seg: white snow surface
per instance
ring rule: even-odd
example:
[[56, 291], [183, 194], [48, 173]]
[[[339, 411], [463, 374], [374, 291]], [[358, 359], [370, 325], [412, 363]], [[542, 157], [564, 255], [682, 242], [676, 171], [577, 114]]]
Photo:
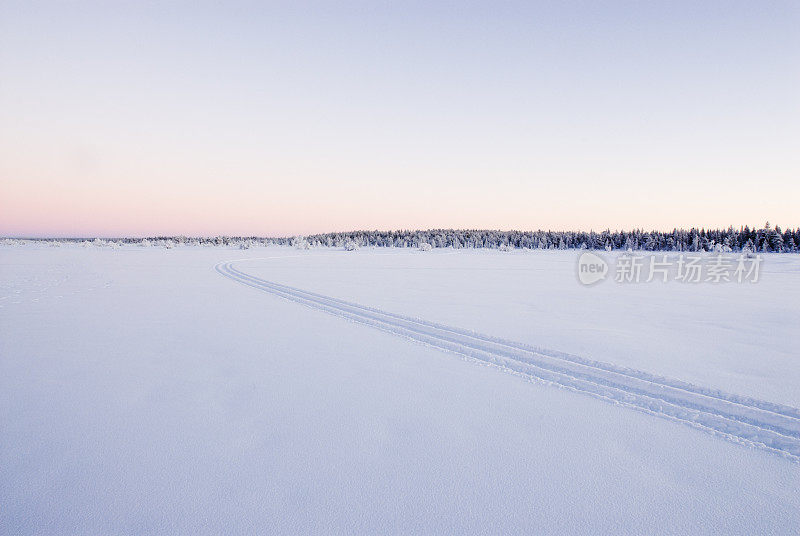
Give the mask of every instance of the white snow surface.
[[767, 255], [757, 284], [579, 284], [575, 276], [576, 251], [531, 251], [251, 248], [47, 247], [47, 245], [0, 246], [0, 534], [478, 533], [597, 534], [792, 534], [800, 524], [800, 466], [793, 454], [798, 442], [792, 411], [800, 405], [800, 255]]

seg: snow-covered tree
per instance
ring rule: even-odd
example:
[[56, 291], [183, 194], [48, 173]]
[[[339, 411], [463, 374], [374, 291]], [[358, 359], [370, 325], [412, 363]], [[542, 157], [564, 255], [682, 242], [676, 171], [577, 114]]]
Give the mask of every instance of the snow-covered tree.
[[306, 238], [302, 236], [297, 236], [292, 239], [292, 246], [296, 249], [306, 250], [310, 248], [310, 244]]

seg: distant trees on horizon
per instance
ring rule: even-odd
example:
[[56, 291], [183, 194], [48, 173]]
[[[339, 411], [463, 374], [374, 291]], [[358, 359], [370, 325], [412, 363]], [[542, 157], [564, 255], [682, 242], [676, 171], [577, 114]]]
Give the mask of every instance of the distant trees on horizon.
[[[184, 245], [251, 247], [261, 245], [287, 245], [304, 249], [316, 247], [346, 247], [353, 250], [362, 247], [429, 248], [485, 248], [506, 250], [515, 248], [544, 249], [645, 250], [649, 251], [724, 252], [744, 251], [761, 252], [800, 252], [800, 228], [783, 230], [778, 226], [772, 227], [768, 222], [763, 228], [757, 229], [746, 226], [736, 229], [677, 229], [667, 232], [636, 229], [629, 231], [515, 231], [450, 229], [336, 232], [294, 237], [217, 237], [209, 238], [178, 236], [149, 237], [144, 239], [126, 238], [107, 240], [96, 239], [88, 244], [111, 245], [133, 244], [169, 247]], [[61, 241], [82, 242], [86, 239], [70, 239]]]
[[773, 228], [768, 223], [761, 229], [751, 229], [747, 226], [736, 229], [675, 229], [669, 232], [636, 230], [628, 231], [520, 231], [438, 229], [415, 231], [359, 231], [318, 234], [303, 237], [311, 247], [339, 247], [350, 240], [361, 247], [418, 247], [422, 244], [429, 244], [433, 247], [509, 249], [513, 248], [536, 249], [572, 249], [674, 251], [711, 251], [800, 252], [800, 228], [782, 230], [777, 226]]

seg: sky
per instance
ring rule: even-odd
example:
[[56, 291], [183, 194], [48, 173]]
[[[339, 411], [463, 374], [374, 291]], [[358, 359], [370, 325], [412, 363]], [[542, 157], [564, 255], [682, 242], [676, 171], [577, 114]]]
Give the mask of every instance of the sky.
[[362, 229], [462, 228], [584, 230], [692, 227], [762, 226], [766, 220], [786, 228], [800, 224], [800, 2], [654, 2], [170, 2], [42, 2], [0, 1], [0, 236], [290, 235]]

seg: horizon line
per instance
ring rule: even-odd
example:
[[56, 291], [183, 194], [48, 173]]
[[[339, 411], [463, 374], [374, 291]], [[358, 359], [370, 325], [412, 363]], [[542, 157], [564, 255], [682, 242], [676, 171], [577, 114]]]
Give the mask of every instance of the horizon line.
[[297, 237], [312, 237], [339, 234], [378, 233], [411, 233], [451, 231], [470, 232], [527, 233], [584, 233], [589, 234], [642, 232], [643, 233], [657, 233], [690, 232], [694, 231], [707, 232], [750, 229], [749, 230], [780, 229], [784, 231], [798, 230], [800, 227], [783, 227], [771, 224], [768, 220], [763, 227], [753, 226], [746, 224], [737, 226], [731, 225], [724, 227], [711, 227], [693, 226], [688, 228], [676, 226], [668, 230], [652, 229], [645, 230], [645, 227], [619, 228], [615, 229], [607, 228], [600, 230], [591, 229], [587, 230], [575, 229], [531, 229], [525, 230], [515, 229], [469, 228], [423, 228], [414, 229], [410, 228], [388, 229], [359, 229], [343, 231], [332, 231], [302, 234], [280, 235], [226, 235], [222, 234], [210, 235], [166, 234], [140, 235], [95, 235], [73, 236], [54, 236], [50, 235], [36, 236], [14, 235], [0, 235], [0, 239], [31, 240], [37, 241], [54, 240], [76, 240], [99, 239], [113, 240], [142, 239], [156, 239], [181, 237], [189, 239], [240, 238], [275, 239], [289, 239]]

